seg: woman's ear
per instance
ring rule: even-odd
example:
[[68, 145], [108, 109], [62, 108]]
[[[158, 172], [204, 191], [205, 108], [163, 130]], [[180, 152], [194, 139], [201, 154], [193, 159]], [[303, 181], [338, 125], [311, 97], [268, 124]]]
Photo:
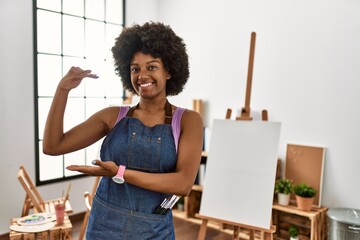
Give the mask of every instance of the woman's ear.
[[168, 80], [172, 77], [170, 76], [172, 75], [168, 74], [166, 79]]

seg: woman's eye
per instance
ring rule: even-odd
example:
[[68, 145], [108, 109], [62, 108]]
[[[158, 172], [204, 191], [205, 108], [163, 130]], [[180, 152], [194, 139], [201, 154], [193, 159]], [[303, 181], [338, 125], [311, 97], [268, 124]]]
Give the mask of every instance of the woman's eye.
[[140, 70], [137, 68], [133, 67], [132, 69], [131, 67], [131, 72], [134, 73], [138, 72]]
[[156, 70], [157, 68], [157, 66], [149, 66], [148, 69], [151, 70]]

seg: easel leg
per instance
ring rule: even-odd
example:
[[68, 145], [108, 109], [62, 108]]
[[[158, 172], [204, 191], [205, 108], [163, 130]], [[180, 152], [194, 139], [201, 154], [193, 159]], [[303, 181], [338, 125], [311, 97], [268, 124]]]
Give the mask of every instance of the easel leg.
[[234, 226], [233, 236], [233, 240], [239, 240], [240, 239], [239, 236], [240, 231], [240, 227], [236, 226]]
[[266, 233], [262, 231], [260, 231], [260, 238], [261, 240], [265, 240], [266, 235], [265, 237], [265, 235]]
[[249, 238], [250, 240], [254, 240], [254, 230], [250, 229], [249, 230]]
[[271, 233], [265, 233], [265, 240], [273, 240], [273, 234]]
[[198, 238], [198, 240], [205, 240], [206, 233], [207, 229], [207, 225], [208, 221], [207, 219], [203, 219], [202, 222], [201, 226], [200, 227]]
[[24, 202], [22, 211], [21, 216], [23, 217], [29, 214], [29, 213], [31, 206], [31, 200], [28, 195], [29, 194], [26, 194]]

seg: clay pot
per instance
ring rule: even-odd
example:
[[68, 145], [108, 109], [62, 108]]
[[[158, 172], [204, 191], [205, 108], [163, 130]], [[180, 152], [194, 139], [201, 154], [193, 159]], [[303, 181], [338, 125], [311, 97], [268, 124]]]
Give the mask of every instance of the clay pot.
[[306, 211], [310, 211], [312, 207], [314, 198], [309, 198], [303, 197], [296, 195], [296, 197], [297, 207], [302, 210]]

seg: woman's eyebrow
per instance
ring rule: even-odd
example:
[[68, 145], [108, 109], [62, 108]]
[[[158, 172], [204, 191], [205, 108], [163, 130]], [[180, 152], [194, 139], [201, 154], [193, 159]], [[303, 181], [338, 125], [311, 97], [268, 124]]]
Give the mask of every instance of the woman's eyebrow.
[[[146, 63], [146, 64], [155, 63], [160, 63], [160, 60], [156, 59], [152, 59], [154, 60], [151, 60], [147, 62]], [[138, 63], [134, 62], [133, 62], [129, 64], [131, 65], [129, 66], [136, 65], [140, 65]]]
[[155, 59], [148, 61], [147, 64], [151, 63], [155, 63], [153, 62], [158, 63], [159, 63], [161, 62], [157, 59]]

